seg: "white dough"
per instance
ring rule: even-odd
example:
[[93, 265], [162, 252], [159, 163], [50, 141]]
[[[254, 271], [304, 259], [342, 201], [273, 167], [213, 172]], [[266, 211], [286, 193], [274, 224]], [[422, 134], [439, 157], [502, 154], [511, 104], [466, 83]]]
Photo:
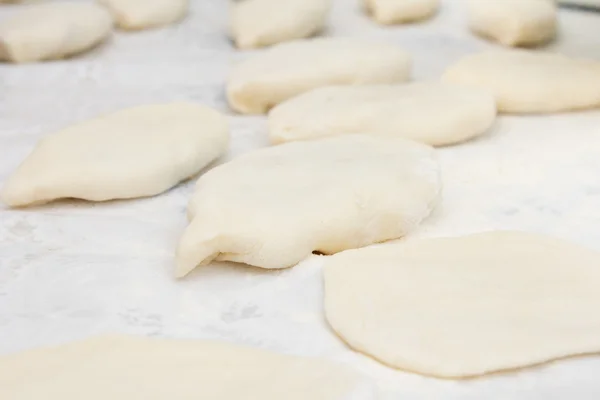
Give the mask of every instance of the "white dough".
[[348, 135], [314, 141], [289, 143], [256, 151], [215, 168], [200, 178], [189, 206], [190, 223], [181, 240], [177, 254], [176, 276], [182, 277], [199, 265], [207, 264], [214, 260], [239, 262], [269, 269], [292, 267], [315, 251], [328, 254], [400, 237], [415, 228], [434, 208], [440, 192], [439, 167], [430, 147], [402, 139], [383, 139], [360, 135]]
[[90, 49], [107, 38], [112, 30], [113, 21], [109, 13], [102, 7], [93, 3], [61, 2], [25, 6], [10, 17], [0, 22], [0, 60], [20, 63], [63, 58]]
[[242, 62], [233, 69], [227, 84], [227, 95], [230, 106], [236, 111], [247, 114], [264, 113], [277, 104], [292, 97], [312, 89], [322, 86], [405, 82], [409, 77], [411, 64], [409, 55], [394, 45], [347, 38], [319, 38], [300, 40], [276, 45]]
[[120, 111], [77, 124], [43, 138], [6, 183], [2, 193], [2, 200], [10, 206], [20, 206], [51, 201], [60, 198], [77, 198], [96, 201], [151, 196], [162, 192], [197, 173], [225, 151], [228, 141], [228, 123], [223, 115], [207, 107], [189, 103], [174, 103], [170, 104], [141, 106]]
[[362, 0], [367, 10], [376, 21], [381, 24], [393, 24], [419, 21], [430, 17], [435, 14], [439, 7], [440, 0]]
[[468, 0], [469, 25], [472, 31], [480, 35], [494, 40], [504, 45], [511, 46], [529, 46], [541, 44], [549, 41], [555, 36], [558, 24], [557, 15], [557, 7], [555, 1], [547, 0]]
[[293, 98], [282, 103], [271, 110], [269, 114], [269, 135], [273, 143], [312, 139], [340, 134], [363, 133], [388, 137], [403, 137], [436, 146], [458, 143], [482, 134], [493, 124], [496, 114], [496, 104], [492, 94], [479, 89], [436, 83], [414, 83], [403, 85], [332, 86], [316, 89]]
[[327, 259], [325, 267], [325, 313], [330, 325], [349, 346], [373, 357], [390, 366], [427, 375], [449, 378], [459, 378], [524, 367], [564, 357], [600, 351], [600, 253], [555, 238], [524, 232], [497, 231], [452, 238], [411, 240], [401, 243], [344, 252]]
[[126, 30], [137, 30], [160, 27], [171, 24], [180, 20], [186, 15], [188, 8], [188, 0], [97, 0], [102, 4], [108, 8], [113, 15], [119, 28]]
[[106, 336], [93, 338], [56, 347], [38, 349], [0, 357], [0, 397], [4, 400], [180, 400], [255, 400], [343, 400], [360, 399], [371, 400], [375, 398], [375, 390], [369, 382], [350, 369], [324, 360], [291, 356], [215, 341], [154, 339], [123, 336]]
[[476, 87], [490, 91], [495, 95], [499, 111], [506, 113], [549, 113], [598, 107], [600, 103], [600, 62], [571, 58], [558, 54], [535, 52], [520, 50], [504, 50], [479, 53], [465, 57], [447, 69], [442, 81]]
[[230, 30], [235, 43], [238, 48], [246, 49], [267, 46], [282, 42], [311, 36], [322, 30], [325, 26], [331, 6], [331, 0], [248, 0], [238, 1], [234, 0], [230, 12]]

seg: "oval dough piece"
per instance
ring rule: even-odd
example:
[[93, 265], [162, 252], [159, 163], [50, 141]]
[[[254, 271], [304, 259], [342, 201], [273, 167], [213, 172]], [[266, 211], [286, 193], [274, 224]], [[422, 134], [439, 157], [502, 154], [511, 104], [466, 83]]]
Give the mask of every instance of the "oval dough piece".
[[362, 0], [365, 7], [375, 21], [381, 24], [392, 24], [413, 22], [429, 18], [435, 14], [439, 7], [440, 0]]
[[228, 141], [228, 123], [223, 115], [207, 107], [189, 103], [175, 103], [171, 104], [142, 106], [123, 110], [74, 125], [42, 139], [5, 185], [2, 194], [3, 201], [11, 206], [22, 206], [37, 203], [42, 203], [61, 198], [76, 198], [97, 201], [151, 196], [163, 192], [197, 173], [225, 151]]
[[368, 42], [357, 39], [339, 38], [318, 38], [294, 41], [275, 46], [242, 62], [233, 69], [227, 84], [227, 95], [230, 106], [236, 111], [247, 114], [264, 113], [273, 106], [296, 95], [321, 86], [386, 83], [396, 83], [408, 80], [410, 72], [410, 56], [395, 46], [389, 44]]
[[292, 267], [315, 251], [328, 254], [400, 237], [415, 228], [421, 220], [428, 216], [437, 202], [440, 190], [439, 168], [431, 147], [401, 139], [384, 139], [358, 135], [349, 135], [315, 141], [291, 143], [256, 151], [212, 170], [198, 180], [196, 191], [189, 205], [190, 225], [184, 233], [178, 249], [176, 276], [182, 277], [199, 265], [203, 265], [215, 260], [240, 262], [263, 268], [274, 269]]
[[255, 399], [268, 400], [326, 400], [375, 399], [375, 390], [370, 383], [352, 370], [325, 360], [284, 355], [263, 350], [214, 341], [153, 339], [123, 336], [106, 336], [93, 338], [56, 347], [37, 349], [0, 357], [0, 398], [10, 400], [54, 399], [69, 400], [87, 399], [92, 400], [197, 400], [201, 399], [220, 400]]
[[0, 60], [20, 63], [63, 58], [72, 55], [88, 50], [106, 39], [112, 30], [113, 20], [109, 13], [101, 6], [91, 3], [62, 2], [25, 6], [10, 17], [0, 22]]
[[588, 60], [570, 58], [557, 54], [534, 52], [522, 50], [506, 50], [480, 53], [466, 57], [447, 69], [443, 77], [443, 81], [481, 88], [490, 91], [495, 95], [499, 111], [506, 113], [549, 113], [598, 107], [600, 103], [600, 63]]
[[188, 0], [99, 0], [99, 2], [108, 8], [113, 15], [119, 28], [126, 30], [139, 30], [160, 27], [174, 23], [184, 18], [188, 10]]
[[525, 232], [496, 231], [452, 238], [424, 239], [345, 252], [327, 259], [325, 267], [325, 307], [326, 317], [333, 329], [354, 349], [369, 355], [388, 365], [426, 375], [449, 378], [461, 378], [529, 366], [563, 357], [600, 351], [600, 259], [599, 253], [553, 238]]
[[493, 124], [496, 116], [496, 105], [493, 95], [483, 90], [465, 87], [435, 83], [415, 83], [404, 85], [383, 85], [335, 86], [316, 89], [293, 98], [273, 108], [269, 114], [269, 134], [272, 142], [277, 143], [292, 141], [313, 139], [340, 134], [367, 132], [372, 135], [390, 137], [402, 137], [436, 146], [458, 143], [482, 134]]
[[475, 33], [484, 37], [489, 38], [507, 46], [531, 46], [546, 43], [555, 37], [558, 23], [557, 18], [557, 7], [554, 0], [469, 0], [468, 4], [469, 22], [470, 29]]
[[231, 33], [237, 48], [247, 49], [267, 46], [286, 41], [308, 37], [321, 31], [325, 26], [331, 6], [331, 0], [245, 0], [232, 2], [230, 14]]

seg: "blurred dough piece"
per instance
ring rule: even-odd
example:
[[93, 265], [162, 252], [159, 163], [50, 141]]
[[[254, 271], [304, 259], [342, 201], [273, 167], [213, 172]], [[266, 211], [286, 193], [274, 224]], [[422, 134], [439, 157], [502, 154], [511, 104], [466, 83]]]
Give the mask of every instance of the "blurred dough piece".
[[375, 396], [373, 384], [346, 367], [320, 359], [291, 356], [222, 342], [201, 340], [175, 340], [122, 336], [103, 336], [54, 347], [37, 349], [0, 357], [0, 398], [7, 400], [80, 400], [84, 399], [137, 400], [231, 400], [250, 399], [273, 400], [345, 400], [358, 399], [373, 400]]
[[199, 179], [188, 209], [191, 221], [181, 240], [178, 250], [176, 276], [183, 277], [197, 266], [207, 264], [214, 260], [240, 262], [267, 269], [276, 269], [294, 266], [315, 251], [328, 254], [400, 237], [412, 230], [430, 213], [436, 204], [441, 188], [438, 164], [434, 157], [434, 150], [428, 146], [402, 139], [385, 139], [359, 135], [348, 135], [314, 141], [290, 143], [255, 151], [213, 169]]
[[468, 0], [469, 24], [472, 31], [480, 35], [494, 40], [506, 46], [530, 46], [545, 43], [555, 37], [557, 26], [557, 7], [554, 0]]
[[113, 15], [119, 28], [126, 30], [139, 30], [159, 27], [171, 24], [180, 20], [186, 15], [188, 8], [188, 0], [99, 0], [99, 2], [107, 7]]
[[443, 81], [476, 87], [490, 91], [495, 95], [499, 111], [506, 113], [549, 113], [600, 107], [600, 62], [570, 58], [562, 55], [521, 50], [502, 50], [479, 53], [465, 57], [447, 69], [443, 77]]
[[436, 83], [414, 83], [403, 85], [383, 85], [337, 86], [318, 88], [288, 100], [273, 108], [269, 114], [269, 134], [272, 142], [277, 143], [291, 141], [312, 139], [340, 134], [357, 133], [390, 137], [401, 137], [436, 146], [458, 143], [482, 134], [493, 124], [496, 114], [496, 106], [493, 94], [479, 89]]
[[228, 142], [228, 123], [223, 115], [206, 107], [189, 103], [175, 103], [171, 104], [142, 106], [123, 110], [74, 125], [40, 140], [33, 151], [8, 180], [2, 192], [3, 201], [10, 206], [23, 206], [35, 203], [42, 203], [61, 198], [76, 198], [97, 201], [151, 196], [167, 190], [181, 181], [194, 175], [224, 152]]
[[227, 95], [230, 106], [236, 111], [247, 114], [254, 114], [264, 113], [273, 106], [296, 95], [321, 86], [405, 82], [409, 77], [411, 64], [409, 55], [394, 45], [347, 38], [319, 38], [294, 41], [277, 45], [240, 63], [233, 69], [227, 84]]
[[373, 357], [390, 366], [431, 376], [450, 378], [460, 378], [530, 366], [555, 359], [600, 351], [600, 253], [557, 239], [531, 233], [498, 231], [453, 238], [419, 239], [399, 243], [349, 251], [327, 258], [324, 270], [325, 280], [325, 313], [330, 325], [350, 347]]
[[63, 58], [90, 49], [107, 38], [112, 30], [113, 20], [109, 13], [99, 5], [91, 3], [63, 2], [53, 2], [53, 3], [23, 6], [11, 16], [0, 21], [0, 60], [20, 63]]
[[367, 10], [378, 23], [383, 24], [393, 24], [419, 21], [430, 17], [435, 14], [439, 7], [439, 0], [363, 0], [365, 6]]
[[331, 6], [331, 0], [246, 0], [238, 1], [234, 0], [231, 5], [231, 34], [238, 48], [246, 49], [267, 46], [290, 40], [308, 37], [321, 31], [325, 26]]

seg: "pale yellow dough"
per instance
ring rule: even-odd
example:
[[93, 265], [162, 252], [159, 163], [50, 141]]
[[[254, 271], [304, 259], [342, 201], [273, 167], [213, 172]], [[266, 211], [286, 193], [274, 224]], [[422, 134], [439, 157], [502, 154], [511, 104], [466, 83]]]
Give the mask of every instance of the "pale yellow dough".
[[404, 82], [409, 78], [411, 62], [408, 54], [395, 45], [349, 38], [316, 38], [300, 40], [279, 44], [249, 58], [234, 67], [227, 82], [227, 96], [230, 106], [236, 111], [246, 114], [258, 114], [263, 113], [283, 101], [314, 88], [330, 85], [349, 85]]
[[97, 0], [103, 5], [107, 7], [113, 15], [119, 28], [126, 30], [137, 30], [155, 28], [175, 23], [183, 18], [187, 14], [189, 0]]
[[375, 399], [375, 393], [371, 384], [353, 371], [324, 360], [284, 355], [262, 350], [214, 341], [153, 339], [123, 336], [106, 336], [93, 338], [56, 347], [39, 349], [0, 357], [0, 398], [4, 400], [154, 400], [237, 400], [246, 399], [269, 400], [330, 400]]
[[308, 37], [317, 33], [325, 27], [331, 6], [331, 0], [249, 0], [237, 1], [233, 0], [230, 6], [230, 29], [233, 40], [238, 48], [245, 49], [267, 46], [286, 41]]
[[325, 267], [325, 313], [330, 325], [349, 346], [390, 366], [427, 375], [448, 378], [462, 378], [529, 366], [564, 357], [600, 351], [600, 253], [557, 239], [532, 233], [497, 231], [452, 238], [408, 240], [404, 243], [347, 251], [328, 258]]
[[57, 1], [33, 5], [25, 5], [9, 17], [0, 21], [0, 60], [18, 63], [30, 62], [63, 58], [90, 49], [104, 40], [109, 36], [113, 25], [112, 17], [104, 8], [96, 4], [84, 2], [75, 2]]
[[397, 138], [386, 139], [360, 135], [346, 135], [314, 141], [289, 143], [256, 151], [213, 169], [199, 179], [188, 209], [191, 221], [180, 242], [177, 254], [176, 277], [184, 276], [196, 267], [215, 260], [240, 262], [267, 269], [287, 268], [295, 265], [315, 251], [328, 254], [400, 237], [411, 231], [430, 214], [438, 200], [441, 188], [439, 169], [433, 149], [425, 145]]
[[366, 9], [371, 15], [375, 21], [381, 24], [394, 24], [414, 22], [429, 18], [435, 14], [438, 9], [440, 4], [440, 0], [362, 0]]
[[74, 125], [42, 139], [6, 183], [1, 193], [2, 201], [11, 206], [22, 206], [64, 198], [75, 198], [98, 201], [149, 196], [163, 192], [197, 173], [225, 151], [228, 143], [228, 123], [225, 116], [207, 107], [191, 103], [174, 103], [170, 104], [141, 106], [123, 110]]

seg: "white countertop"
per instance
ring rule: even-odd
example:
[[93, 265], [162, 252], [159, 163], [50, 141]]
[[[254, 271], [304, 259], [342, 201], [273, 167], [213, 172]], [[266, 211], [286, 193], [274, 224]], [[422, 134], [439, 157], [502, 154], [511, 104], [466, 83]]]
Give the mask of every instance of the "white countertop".
[[[553, 400], [571, 398], [581, 400], [600, 398], [600, 356], [563, 361], [510, 374], [465, 381], [443, 381], [392, 370], [348, 349], [326, 326], [322, 313], [321, 258], [314, 256], [290, 270], [275, 272], [225, 264], [201, 268], [182, 281], [172, 279], [174, 248], [186, 224], [185, 209], [192, 184], [186, 183], [156, 198], [98, 204], [70, 201], [24, 210], [0, 209], [0, 354], [110, 332], [161, 336], [223, 339], [295, 354], [321, 356], [351, 364], [380, 383], [384, 399]], [[40, 137], [70, 123], [127, 106], [173, 100], [194, 100], [228, 112], [223, 93], [223, 84], [229, 64], [245, 54], [234, 51], [224, 33], [224, 0], [195, 0], [191, 17], [177, 27], [147, 32], [115, 34], [111, 42], [87, 55], [70, 60], [28, 65], [0, 65], [0, 182], [4, 181]], [[500, 228], [530, 230], [559, 236], [600, 250], [600, 111], [539, 117], [501, 117], [494, 131], [474, 142], [439, 150], [444, 176], [444, 202], [436, 214], [414, 236], [443, 236]], [[466, 54], [494, 46], [469, 35], [459, 1], [445, 0], [442, 11], [432, 22], [391, 28], [378, 27], [360, 13], [354, 1], [340, 0], [336, 4], [329, 35], [375, 37], [396, 43], [415, 55], [415, 78], [436, 78], [447, 65]], [[600, 60], [600, 14], [565, 11], [561, 15], [561, 39], [550, 49]], [[234, 141], [228, 158], [267, 144], [264, 117], [231, 117]], [[16, 6], [0, 6], [0, 18]]]

